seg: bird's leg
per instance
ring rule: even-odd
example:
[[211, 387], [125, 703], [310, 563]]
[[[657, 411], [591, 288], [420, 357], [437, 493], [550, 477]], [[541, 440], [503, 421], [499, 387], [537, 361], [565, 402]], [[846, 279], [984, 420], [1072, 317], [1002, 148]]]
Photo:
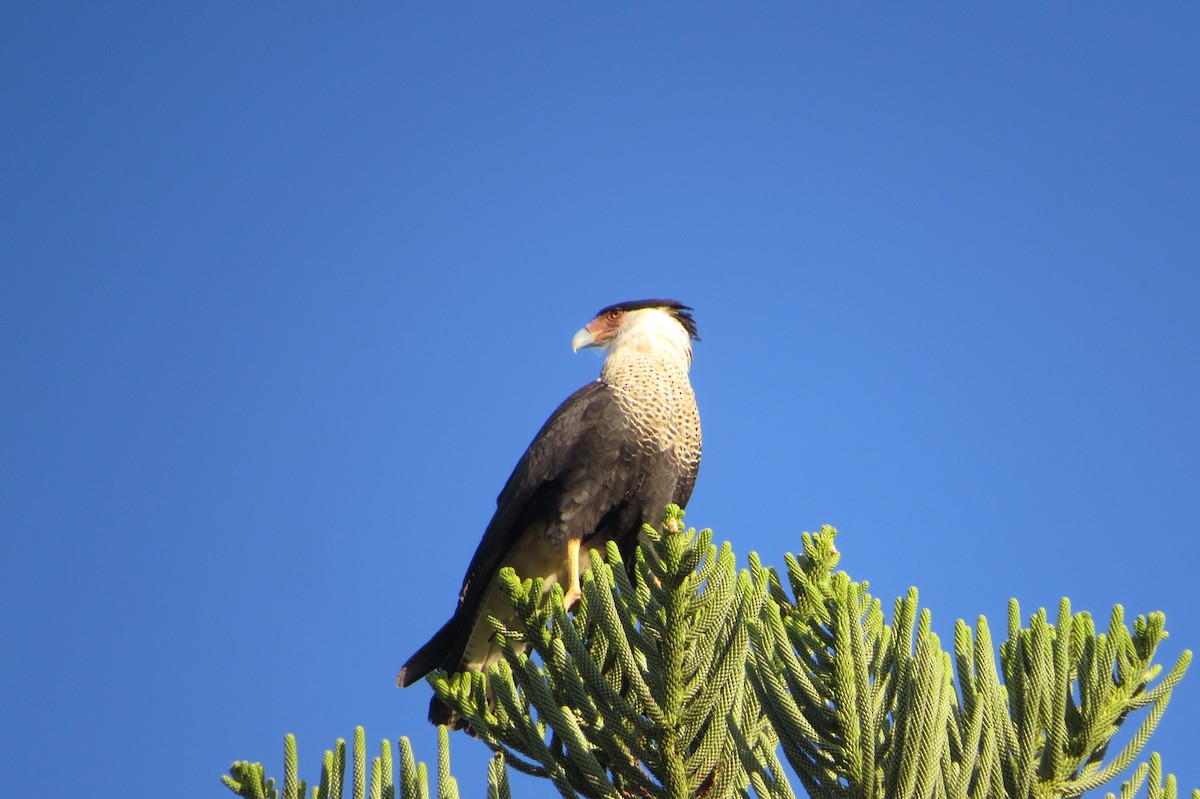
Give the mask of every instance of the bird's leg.
[[568, 588], [564, 596], [563, 603], [565, 609], [570, 609], [578, 602], [582, 595], [580, 581], [580, 574], [579, 553], [582, 539], [573, 538], [567, 541]]

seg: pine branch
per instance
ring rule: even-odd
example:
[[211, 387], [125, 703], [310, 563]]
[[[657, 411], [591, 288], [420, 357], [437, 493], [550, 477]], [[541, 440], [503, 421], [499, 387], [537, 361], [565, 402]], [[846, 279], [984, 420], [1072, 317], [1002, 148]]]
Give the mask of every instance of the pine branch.
[[518, 582], [511, 571], [501, 572], [501, 582], [525, 626], [520, 651], [511, 644], [517, 633], [497, 625], [506, 661], [486, 678], [433, 676], [431, 683], [444, 701], [462, 715], [487, 744], [554, 782], [563, 796], [726, 797], [750, 786], [752, 770], [767, 768], [760, 754], [747, 759], [739, 745], [751, 753], [774, 748], [774, 735], [745, 679], [749, 626], [766, 600], [766, 584], [737, 569], [730, 545], [713, 546], [710, 531], [683, 530], [679, 508], [669, 508], [662, 534], [646, 527], [647, 543], [638, 550], [631, 580], [615, 546], [609, 546], [607, 563], [595, 556], [583, 582], [583, 596], [571, 618], [563, 609], [558, 585], [543, 602], [541, 581]]
[[[431, 795], [426, 764], [416, 762], [408, 738], [403, 736], [398, 742], [400, 758], [399, 782], [397, 786], [392, 744], [385, 740], [381, 742], [380, 755], [371, 759], [369, 775], [365, 732], [362, 727], [356, 727], [351, 762], [352, 796], [357, 799], [428, 799]], [[262, 764], [238, 761], [231, 766], [229, 774], [222, 776], [222, 782], [234, 793], [247, 799], [279, 799], [274, 779], [267, 778]], [[333, 749], [325, 751], [320, 784], [312, 789], [311, 799], [340, 799], [343, 795], [346, 773], [346, 741], [339, 738]], [[289, 734], [285, 738], [283, 797], [287, 799], [305, 799], [307, 785], [298, 778], [298, 759], [295, 738]], [[459, 793], [456, 781], [449, 771], [449, 738], [447, 728], [439, 727], [437, 799], [458, 799]], [[498, 754], [489, 766], [488, 783], [488, 799], [512, 799], [504, 759]]]
[[[945, 652], [914, 589], [895, 601], [889, 620], [865, 586], [839, 571], [834, 529], [803, 535], [803, 552], [787, 556], [783, 577], [750, 553], [748, 569], [738, 570], [730, 545], [713, 546], [711, 531], [682, 530], [682, 512], [670, 507], [662, 534], [649, 528], [630, 570], [613, 544], [582, 577], [583, 598], [568, 615], [558, 585], [543, 597], [541, 580], [520, 581], [507, 569], [499, 580], [522, 625], [510, 630], [492, 619], [505, 660], [488, 673], [434, 674], [428, 682], [495, 752], [488, 770], [488, 799], [511, 799], [507, 767], [549, 780], [564, 797], [747, 797], [796, 799], [778, 751], [810, 797], [862, 798], [1051, 799], [1081, 796], [1128, 773], [1120, 798], [1176, 799], [1178, 787], [1155, 754], [1133, 769], [1192, 659], [1186, 650], [1167, 674], [1153, 659], [1166, 634], [1163, 614], [1140, 616], [1127, 626], [1123, 607], [1115, 607], [1104, 632], [1062, 600], [1053, 623], [1041, 609], [1025, 624], [1015, 599], [1008, 607], [1007, 637], [996, 650], [986, 619], [955, 624], [953, 652]], [[430, 799], [429, 769], [415, 760], [408, 739], [400, 738], [398, 768], [387, 740], [368, 766], [365, 733], [358, 727], [350, 750], [350, 792], [357, 799]], [[347, 778], [347, 743], [341, 739], [324, 756], [320, 782], [310, 790], [300, 779], [295, 739], [285, 737], [283, 799], [341, 799]], [[280, 791], [260, 764], [238, 761], [222, 779], [231, 791], [248, 799], [279, 799]], [[437, 799], [460, 795], [450, 769], [448, 731], [440, 727], [436, 788]], [[1119, 751], [1110, 751], [1116, 733], [1133, 718], [1139, 726]]]
[[[1088, 614], [1072, 615], [1068, 601], [1061, 602], [1055, 626], [1040, 609], [1025, 628], [1015, 600], [1008, 609], [1009, 639], [1001, 645], [999, 670], [985, 619], [978, 619], [975, 641], [967, 624], [958, 621], [952, 658], [930, 630], [930, 612], [918, 608], [916, 590], [896, 602], [890, 629], [863, 585], [834, 570], [838, 559], [832, 527], [803, 536], [803, 554], [787, 560], [793, 600], [772, 577], [770, 599], [750, 633], [755, 648], [749, 675], [793, 769], [812, 797], [1074, 797], [1111, 781], [1133, 764], [1165, 711], [1170, 694], [1189, 666], [1191, 653], [1185, 651], [1169, 674], [1151, 688], [1162, 668], [1152, 663], [1158, 643], [1166, 636], [1162, 613], [1137, 618], [1130, 632], [1120, 607], [1114, 609], [1107, 633], [1097, 635]], [[1107, 756], [1110, 742], [1131, 713], [1150, 708], [1131, 741], [1114, 757]], [[1122, 792], [1133, 796], [1141, 782], [1130, 782]]]

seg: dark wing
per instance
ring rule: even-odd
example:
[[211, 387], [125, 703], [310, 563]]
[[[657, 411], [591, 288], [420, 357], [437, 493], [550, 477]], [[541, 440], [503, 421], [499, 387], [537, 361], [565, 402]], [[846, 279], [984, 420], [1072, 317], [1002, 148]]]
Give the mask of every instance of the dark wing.
[[[598, 380], [579, 389], [564, 401], [542, 427], [515, 468], [497, 499], [497, 509], [466, 572], [456, 613], [430, 641], [411, 657], [398, 676], [399, 685], [409, 685], [435, 668], [457, 668], [489, 587], [509, 551], [535, 520], [556, 518], [565, 503], [582, 499], [565, 497], [570, 490], [579, 490], [580, 474], [600, 459], [615, 468], [619, 460], [626, 456], [628, 428], [623, 424], [610, 387]], [[625, 486], [627, 471], [618, 469], [618, 478], [591, 487], [608, 495], [623, 496], [632, 486]], [[606, 504], [599, 496], [591, 499]]]
[[532, 520], [557, 509], [566, 478], [575, 460], [593, 453], [581, 452], [584, 443], [597, 437], [597, 429], [615, 409], [609, 386], [597, 380], [584, 386], [565, 399], [541, 428], [520, 460], [497, 498], [497, 509], [468, 568], [460, 594], [460, 607], [467, 606], [485, 590], [487, 584], [498, 570], [505, 556]]

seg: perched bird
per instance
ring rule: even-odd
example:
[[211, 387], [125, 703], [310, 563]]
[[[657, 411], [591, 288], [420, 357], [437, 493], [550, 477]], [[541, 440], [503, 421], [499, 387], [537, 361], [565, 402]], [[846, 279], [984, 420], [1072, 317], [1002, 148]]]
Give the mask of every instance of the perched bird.
[[[561, 583], [568, 608], [580, 598], [580, 573], [589, 566], [589, 549], [603, 551], [607, 541], [616, 541], [624, 556], [631, 557], [643, 524], [658, 524], [667, 503], [685, 506], [692, 492], [701, 457], [701, 432], [698, 412], [688, 375], [692, 357], [691, 340], [699, 338], [689, 307], [673, 300], [644, 300], [607, 306], [572, 339], [574, 351], [591, 346], [608, 350], [599, 378], [568, 397], [544, 424], [516, 466], [497, 499], [497, 507], [466, 573], [454, 615], [398, 672], [398, 685], [405, 688], [439, 667], [448, 671], [483, 670], [500, 660], [500, 650], [485, 614], [491, 614], [512, 628], [520, 626], [497, 584], [498, 570], [510, 565], [522, 579], [542, 577], [545, 591]], [[461, 728], [464, 724], [435, 696], [430, 705], [430, 722]]]

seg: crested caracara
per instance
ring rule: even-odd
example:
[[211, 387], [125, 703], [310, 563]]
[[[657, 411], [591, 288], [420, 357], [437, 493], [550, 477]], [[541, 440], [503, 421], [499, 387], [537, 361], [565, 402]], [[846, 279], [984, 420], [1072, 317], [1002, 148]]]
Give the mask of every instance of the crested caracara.
[[[496, 510], [468, 567], [453, 617], [398, 671], [398, 685], [406, 687], [437, 668], [449, 671], [483, 670], [500, 660], [500, 651], [485, 615], [490, 613], [511, 628], [521, 625], [499, 590], [496, 573], [510, 565], [522, 579], [543, 577], [545, 590], [561, 583], [568, 608], [580, 597], [580, 572], [589, 566], [589, 549], [603, 550], [607, 541], [614, 540], [630, 563], [643, 524], [658, 524], [667, 503], [685, 506], [693, 490], [701, 455], [701, 432], [698, 411], [688, 376], [697, 329], [689, 308], [674, 300], [646, 300], [616, 304], [604, 309], [572, 339], [574, 350], [594, 346], [609, 351], [598, 379], [575, 392], [550, 416], [521, 458], [498, 497]], [[430, 709], [430, 722], [463, 727], [462, 721], [434, 696]]]

